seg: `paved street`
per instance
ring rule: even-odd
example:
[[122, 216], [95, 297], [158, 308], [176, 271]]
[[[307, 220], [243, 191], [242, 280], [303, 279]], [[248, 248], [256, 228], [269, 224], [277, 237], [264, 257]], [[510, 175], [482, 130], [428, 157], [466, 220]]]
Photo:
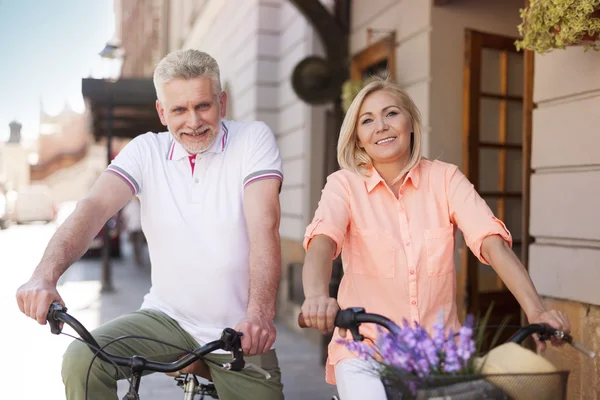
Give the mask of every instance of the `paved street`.
[[[62, 354], [72, 339], [65, 336], [55, 336], [49, 333], [49, 326], [41, 326], [21, 314], [15, 302], [15, 291], [30, 275], [40, 258], [47, 243], [55, 229], [54, 224], [34, 224], [22, 226], [14, 226], [0, 232], [0, 265], [4, 271], [0, 283], [0, 304], [5, 312], [3, 339], [3, 361], [0, 371], [3, 392], [1, 397], [22, 400], [42, 398], [49, 400], [64, 399], [60, 370]], [[82, 260], [75, 264], [61, 280], [59, 290], [73, 315], [90, 329], [125, 312], [137, 309], [150, 284], [148, 270], [136, 267], [130, 263], [131, 258], [127, 248], [122, 259], [113, 263], [114, 279], [116, 291], [110, 294], [101, 295], [99, 282], [101, 263], [97, 260]], [[318, 360], [318, 349], [306, 339], [278, 324], [278, 338], [276, 343], [282, 371], [286, 398], [291, 400], [310, 399], [331, 399], [336, 389], [324, 382], [324, 371]], [[183, 398], [183, 391], [176, 386], [172, 378], [162, 374], [154, 374], [142, 379], [140, 394], [141, 400], [161, 400]], [[119, 385], [119, 399], [126, 391], [126, 381]]]

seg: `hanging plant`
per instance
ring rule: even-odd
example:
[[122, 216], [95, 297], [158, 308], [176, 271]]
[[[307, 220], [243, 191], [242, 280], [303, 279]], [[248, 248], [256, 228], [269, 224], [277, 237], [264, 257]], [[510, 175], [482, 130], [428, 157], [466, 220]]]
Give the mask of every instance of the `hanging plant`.
[[586, 52], [591, 49], [600, 51], [598, 36], [600, 32], [600, 0], [531, 0], [529, 7], [519, 10], [523, 22], [517, 27], [522, 39], [515, 42], [517, 50], [524, 49], [531, 50], [541, 54], [556, 49], [563, 49], [567, 46], [574, 45], [583, 45]]

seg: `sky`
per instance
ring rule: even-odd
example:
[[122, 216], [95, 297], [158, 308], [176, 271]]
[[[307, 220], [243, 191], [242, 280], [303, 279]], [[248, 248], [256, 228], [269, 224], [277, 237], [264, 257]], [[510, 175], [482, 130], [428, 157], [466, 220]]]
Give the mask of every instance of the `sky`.
[[0, 0], [0, 141], [6, 140], [9, 135], [9, 121], [16, 120], [23, 124], [22, 133], [23, 139], [35, 139], [39, 133], [39, 124], [40, 102], [48, 114], [57, 114], [67, 102], [76, 111], [83, 112], [84, 106], [81, 94], [81, 79], [90, 75], [90, 71], [101, 63], [98, 54], [113, 36], [114, 26], [113, 0]]

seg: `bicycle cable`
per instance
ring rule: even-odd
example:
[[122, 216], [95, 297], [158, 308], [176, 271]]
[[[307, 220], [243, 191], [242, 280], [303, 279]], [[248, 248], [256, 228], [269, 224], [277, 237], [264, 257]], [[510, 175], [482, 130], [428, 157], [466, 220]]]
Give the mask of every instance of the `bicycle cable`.
[[[87, 400], [88, 384], [89, 372], [90, 374], [92, 364], [96, 357], [99, 352], [103, 350], [104, 347], [100, 348], [97, 347], [76, 336], [63, 332], [59, 334], [67, 336], [81, 342], [87, 346], [92, 348], [96, 350], [96, 352], [90, 363], [86, 377], [85, 392], [85, 399]], [[118, 372], [122, 374], [127, 381], [131, 384], [131, 380], [119, 367], [114, 361], [107, 357], [110, 363], [114, 365]]]
[[[85, 392], [84, 400], [88, 400], [88, 387], [91, 370], [93, 363], [100, 352], [103, 352], [105, 348], [114, 343], [127, 339], [138, 339], [151, 341], [155, 342], [180, 350], [188, 355], [191, 354], [197, 356], [197, 359], [202, 359], [211, 363], [217, 366], [222, 367], [220, 364], [212, 360], [206, 358], [195, 353], [194, 350], [189, 350], [162, 340], [136, 335], [128, 335], [124, 336], [118, 337], [110, 341], [98, 349], [94, 346], [90, 346], [96, 349], [97, 351], [90, 362], [86, 375]], [[118, 365], [112, 361], [109, 357], [105, 357], [116, 367], [119, 372], [125, 376], [125, 378], [131, 386], [131, 381], [124, 372], [120, 369]], [[64, 334], [81, 341], [84, 343], [89, 345], [88, 343], [81, 339], [68, 334]]]

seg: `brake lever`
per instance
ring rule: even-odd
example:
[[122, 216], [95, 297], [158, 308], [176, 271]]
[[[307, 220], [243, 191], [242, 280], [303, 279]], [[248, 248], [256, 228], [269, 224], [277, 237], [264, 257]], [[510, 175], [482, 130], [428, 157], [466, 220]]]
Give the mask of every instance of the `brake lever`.
[[544, 333], [539, 335], [539, 339], [545, 341], [549, 340], [552, 338], [556, 338], [569, 344], [575, 349], [579, 351], [591, 359], [594, 359], [596, 356], [596, 352], [590, 350], [581, 344], [574, 340], [572, 336], [568, 334], [566, 334], [562, 331], [558, 330], [554, 330], [553, 333]]
[[263, 375], [267, 380], [271, 378], [271, 374], [267, 371], [256, 365], [252, 363], [246, 363], [244, 369], [252, 370], [259, 373]]
[[243, 369], [245, 365], [245, 361], [243, 357], [243, 351], [241, 343], [242, 332], [237, 332], [230, 328], [225, 328], [222, 334], [221, 338], [223, 345], [222, 349], [231, 353], [233, 358], [231, 362], [224, 364], [224, 368], [228, 370], [239, 371]]
[[50, 326], [51, 333], [56, 335], [60, 334], [62, 330], [60, 321], [54, 315], [56, 311], [67, 312], [67, 307], [55, 302], [50, 305], [49, 311], [46, 318]]

